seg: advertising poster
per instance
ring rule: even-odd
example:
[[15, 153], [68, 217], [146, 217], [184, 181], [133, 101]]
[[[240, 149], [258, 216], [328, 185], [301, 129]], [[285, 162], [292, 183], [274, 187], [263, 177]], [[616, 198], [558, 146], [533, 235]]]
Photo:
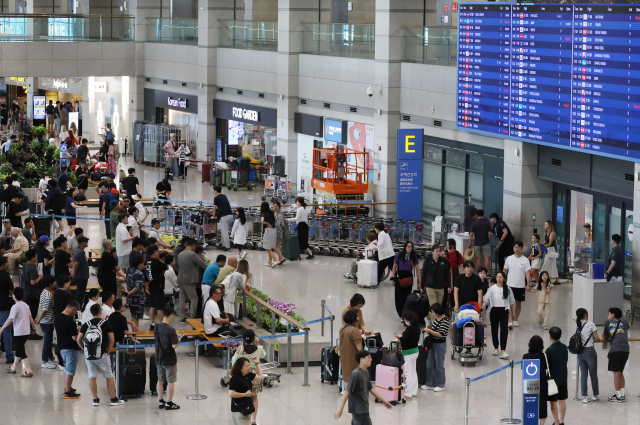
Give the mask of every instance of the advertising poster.
[[423, 146], [422, 141], [423, 136], [422, 130], [416, 129], [398, 129], [398, 135], [397, 198], [397, 218], [407, 220], [411, 219], [416, 220], [420, 220], [422, 215], [422, 150]]
[[240, 145], [243, 139], [244, 133], [244, 124], [245, 123], [231, 120], [228, 120], [228, 145]]
[[46, 96], [33, 96], [33, 119], [46, 119]]
[[71, 112], [67, 115], [69, 115], [69, 125], [70, 127], [71, 123], [75, 123], [76, 128], [79, 128], [79, 113], [77, 112]]

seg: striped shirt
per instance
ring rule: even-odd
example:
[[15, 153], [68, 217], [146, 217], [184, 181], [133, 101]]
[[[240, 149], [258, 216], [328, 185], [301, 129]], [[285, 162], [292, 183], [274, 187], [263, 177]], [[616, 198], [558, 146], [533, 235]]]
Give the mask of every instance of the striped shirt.
[[54, 310], [53, 297], [50, 291], [45, 289], [41, 293], [39, 303], [39, 307], [41, 311], [47, 310], [39, 323], [50, 324], [54, 324]]
[[435, 319], [432, 326], [432, 330], [441, 334], [443, 338], [433, 337], [433, 342], [437, 343], [441, 343], [446, 342], [446, 336], [448, 335], [450, 328], [450, 321], [449, 317], [445, 316], [441, 320]]

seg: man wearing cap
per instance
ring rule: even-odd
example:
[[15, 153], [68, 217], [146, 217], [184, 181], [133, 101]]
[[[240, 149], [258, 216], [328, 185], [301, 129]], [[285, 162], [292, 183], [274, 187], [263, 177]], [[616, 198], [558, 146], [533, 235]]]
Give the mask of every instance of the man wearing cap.
[[[108, 192], [102, 195], [102, 209], [101, 213], [100, 218], [110, 218], [111, 211], [113, 207], [113, 201], [117, 201], [119, 195], [119, 191], [114, 188]], [[109, 240], [112, 236], [111, 231], [111, 227], [109, 222], [105, 222], [106, 236]]]
[[46, 235], [42, 235], [39, 239], [40, 243], [37, 248], [36, 251], [38, 259], [38, 263], [42, 264], [42, 274], [46, 276], [51, 274], [51, 266], [55, 263], [52, 255], [47, 248], [50, 244], [51, 238]]
[[85, 251], [86, 247], [87, 249], [89, 239], [85, 236], [77, 238], [78, 246], [73, 255], [74, 263], [71, 276], [73, 277], [72, 285], [76, 285], [75, 298], [79, 303], [83, 301], [89, 277], [89, 267]]
[[128, 171], [129, 175], [120, 181], [120, 189], [125, 191], [127, 197], [131, 198], [131, 197], [140, 193], [139, 179], [135, 176], [135, 172], [136, 174], [135, 168], [129, 168]]
[[151, 222], [152, 227], [149, 231], [149, 238], [156, 238], [156, 245], [162, 248], [171, 249], [174, 247], [162, 239], [159, 232], [161, 225], [160, 219], [154, 218]]
[[2, 231], [0, 234], [0, 239], [2, 240], [1, 247], [5, 249], [11, 249], [15, 240], [11, 233], [11, 229], [12, 227], [10, 219], [2, 219], [3, 227]]

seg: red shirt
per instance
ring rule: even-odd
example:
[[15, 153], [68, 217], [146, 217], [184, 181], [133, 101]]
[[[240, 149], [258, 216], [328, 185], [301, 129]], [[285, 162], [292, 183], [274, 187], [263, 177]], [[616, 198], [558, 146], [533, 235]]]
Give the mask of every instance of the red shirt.
[[462, 255], [458, 251], [450, 252], [445, 250], [446, 258], [448, 259], [454, 280], [459, 273], [459, 266], [463, 264], [464, 261]]

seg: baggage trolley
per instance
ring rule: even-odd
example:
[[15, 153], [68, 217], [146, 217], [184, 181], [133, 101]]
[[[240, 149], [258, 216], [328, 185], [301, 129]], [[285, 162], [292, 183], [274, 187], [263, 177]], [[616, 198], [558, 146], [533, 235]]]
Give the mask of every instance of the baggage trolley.
[[[227, 350], [225, 350], [225, 355], [223, 359], [223, 369], [225, 373], [220, 380], [220, 385], [224, 388], [228, 387], [231, 378], [229, 365], [231, 361], [233, 352], [236, 346], [242, 345], [241, 341], [231, 341], [228, 343], [223, 343], [223, 345], [228, 345]], [[280, 373], [272, 372], [268, 372], [264, 373], [266, 371], [276, 369], [280, 366], [280, 362], [274, 361], [273, 362], [261, 363], [260, 365], [264, 376], [263, 383], [264, 386], [269, 388], [273, 387], [274, 381], [280, 383], [281, 375]], [[221, 339], [234, 339], [239, 337], [224, 336], [220, 335]]]
[[262, 201], [266, 201], [268, 197], [274, 203], [277, 199], [276, 194], [277, 196], [277, 176], [271, 175], [263, 174], [263, 179], [265, 183], [264, 191], [262, 197], [261, 196]]
[[[484, 329], [482, 335], [478, 335], [477, 326], [478, 324], [482, 329], [482, 322], [466, 322], [461, 330], [462, 337], [458, 342], [454, 334], [458, 328], [456, 325], [457, 321], [454, 322], [455, 317], [456, 317], [454, 312], [452, 312], [451, 324], [453, 323], [451, 335], [451, 360], [455, 358], [456, 353], [458, 354], [459, 360], [462, 366], [475, 366], [478, 361], [482, 360], [484, 349]], [[465, 329], [473, 329], [474, 337], [473, 343], [469, 343], [465, 338]]]

